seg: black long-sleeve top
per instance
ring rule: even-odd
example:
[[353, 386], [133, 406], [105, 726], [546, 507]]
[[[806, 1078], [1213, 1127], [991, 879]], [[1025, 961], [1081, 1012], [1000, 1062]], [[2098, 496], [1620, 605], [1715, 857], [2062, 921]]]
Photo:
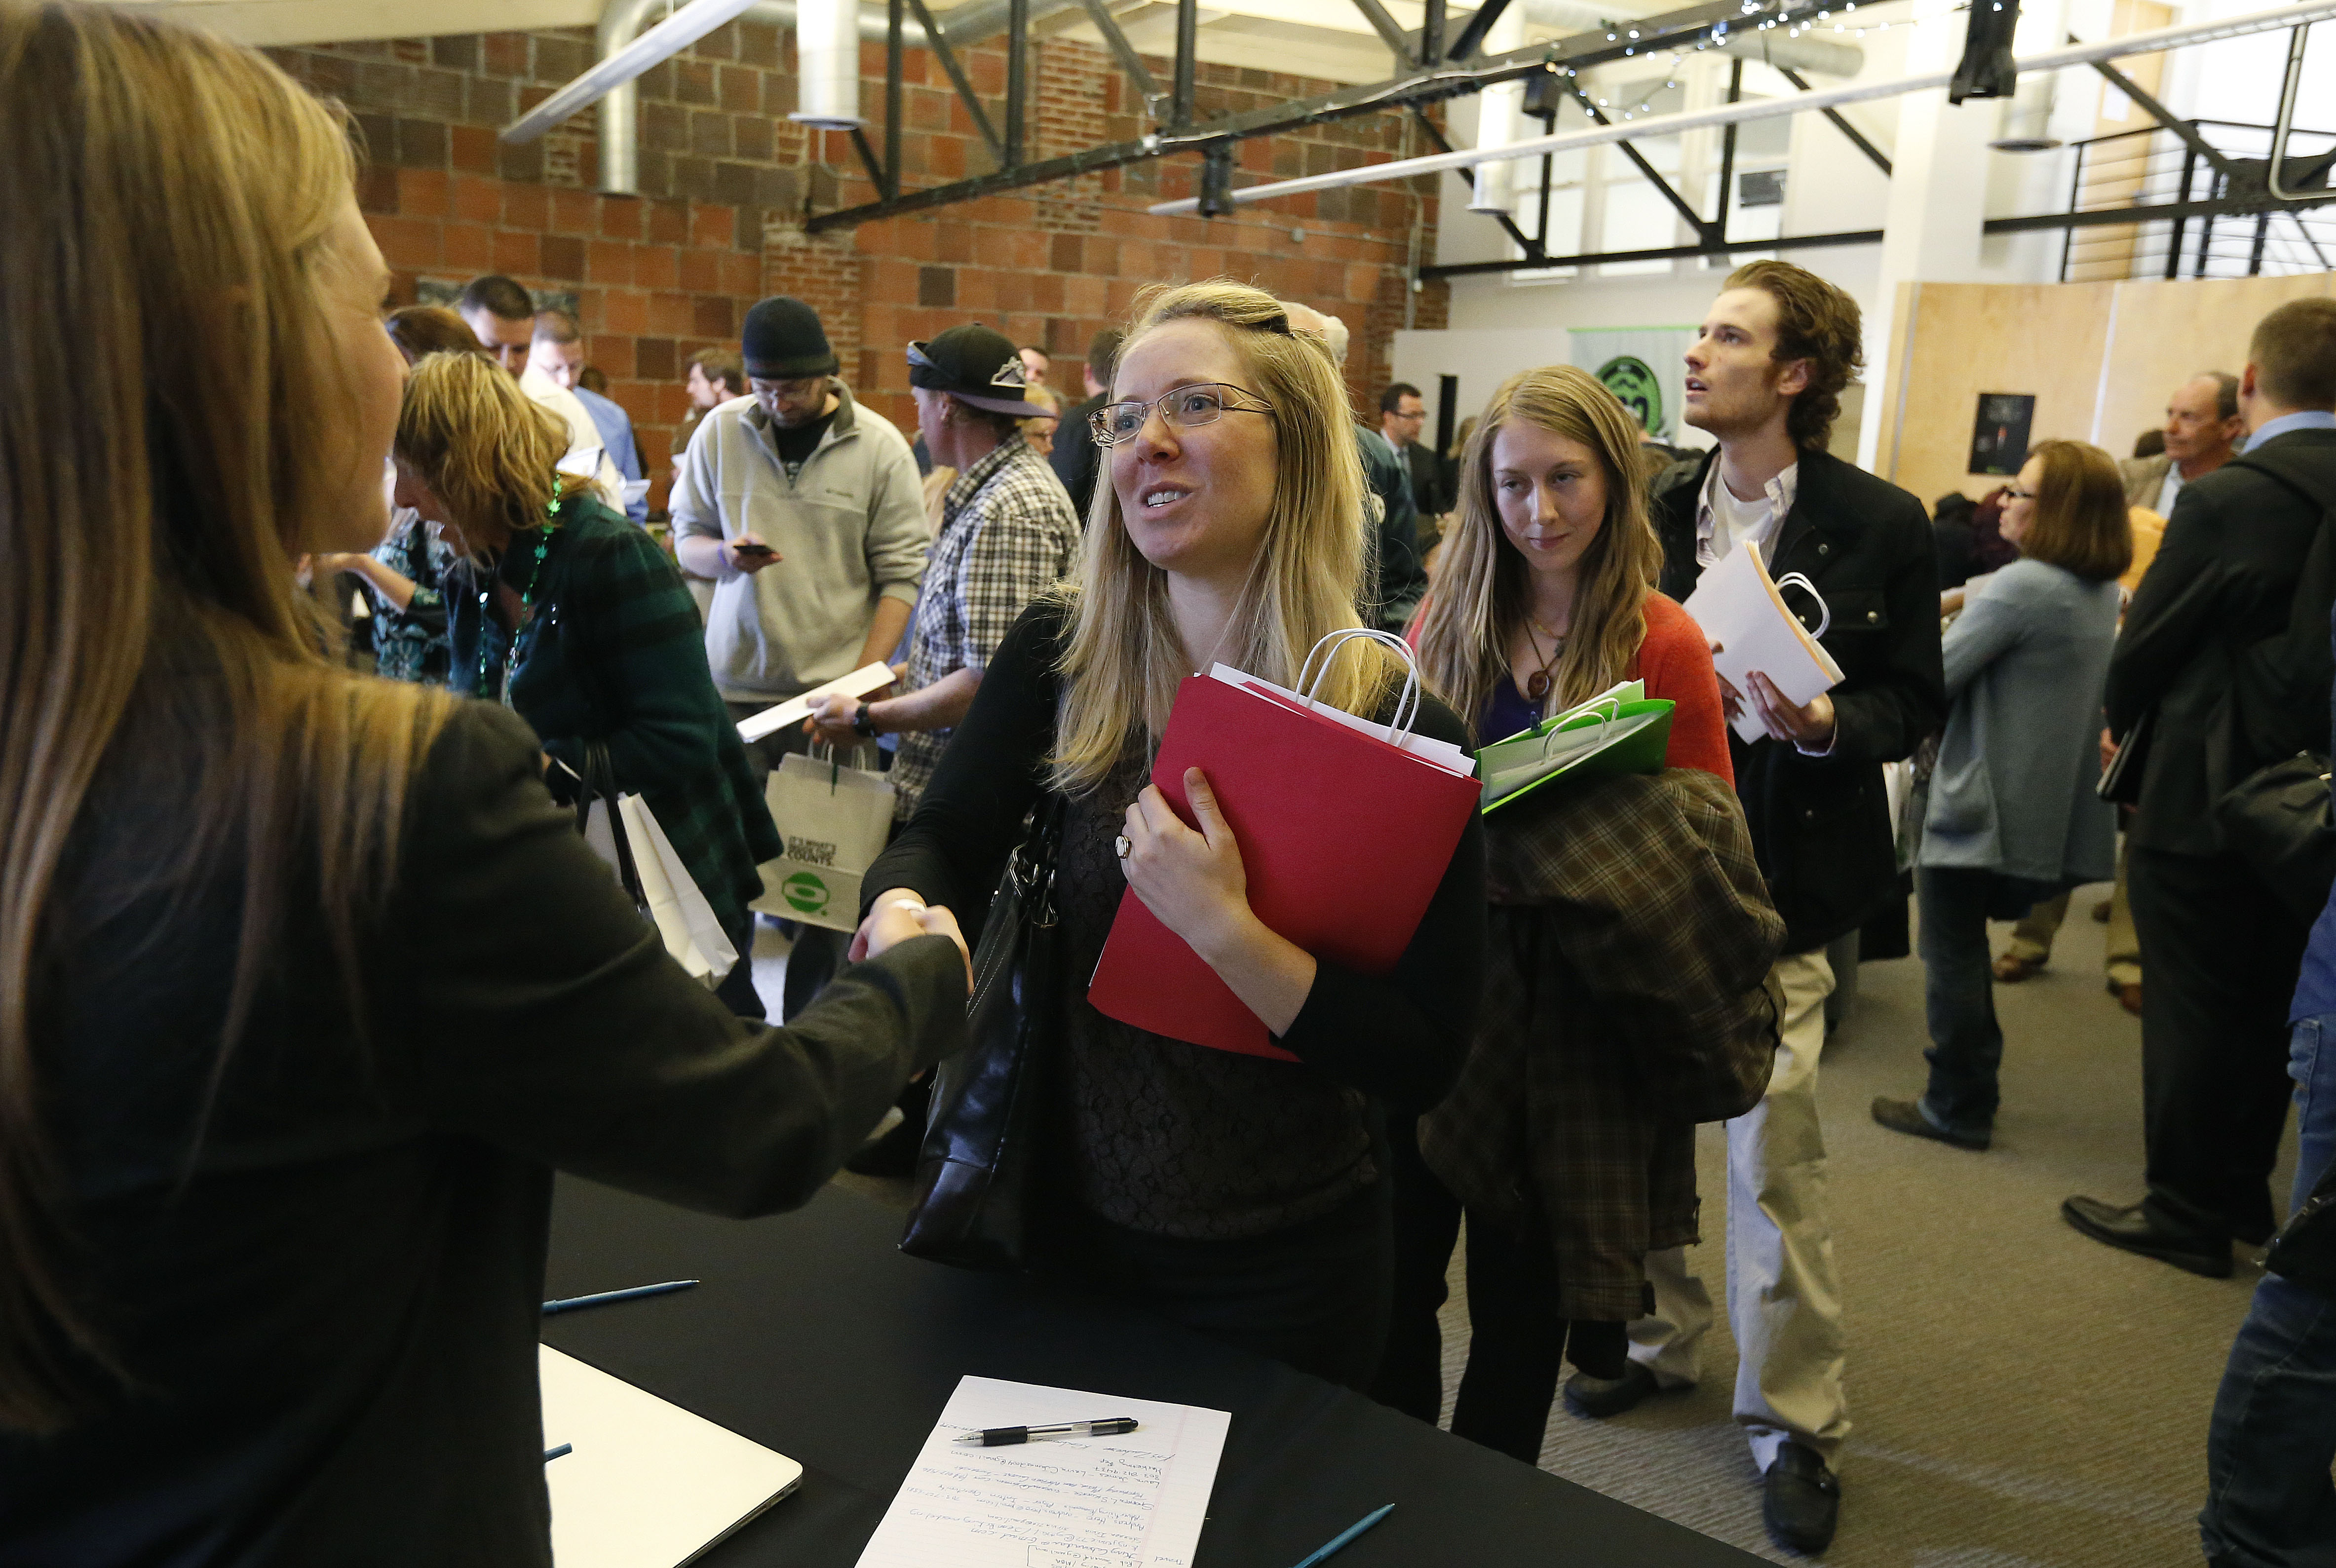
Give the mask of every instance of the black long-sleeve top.
[[846, 971], [787, 1028], [748, 1026], [676, 966], [539, 781], [536, 739], [514, 715], [481, 702], [453, 717], [416, 781], [394, 889], [365, 940], [361, 1011], [348, 1006], [316, 920], [289, 918], [274, 946], [253, 1016], [209, 1094], [244, 897], [239, 874], [123, 897], [186, 831], [165, 766], [102, 791], [84, 812], [53, 916], [44, 920], [36, 1024], [44, 1110], [54, 1132], [83, 1300], [127, 1374], [92, 1417], [51, 1440], [0, 1436], [0, 1565], [83, 1568], [549, 1567], [536, 1350], [554, 1167], [702, 1210], [748, 1216], [804, 1203], [882, 1114], [909, 1074], [962, 1038], [965, 968], [951, 943], [922, 937]]
[[[1299, 1058], [1298, 1065], [1222, 1052], [1144, 1033], [1105, 1018], [1085, 1001], [1085, 987], [1125, 881], [1109, 846], [1120, 813], [1148, 774], [1148, 755], [1129, 757], [1101, 790], [1071, 802], [1057, 884], [1073, 990], [1058, 1001], [1067, 1038], [1064, 1112], [1068, 1180], [1076, 1198], [1114, 1222], [1170, 1235], [1254, 1235], [1311, 1217], [1376, 1177], [1368, 1154], [1367, 1096], [1414, 1115], [1440, 1101], [1454, 1081], [1472, 1039], [1483, 987], [1485, 906], [1482, 825], [1472, 817], [1414, 938], [1391, 972], [1372, 977], [1321, 959], [1309, 997], [1279, 1044]], [[1042, 788], [1055, 738], [1061, 649], [1069, 629], [1067, 607], [1050, 599], [1028, 608], [1000, 646], [914, 817], [861, 882], [869, 899], [900, 887], [978, 921]], [[1423, 701], [1419, 733], [1465, 745], [1462, 721], [1433, 698]]]

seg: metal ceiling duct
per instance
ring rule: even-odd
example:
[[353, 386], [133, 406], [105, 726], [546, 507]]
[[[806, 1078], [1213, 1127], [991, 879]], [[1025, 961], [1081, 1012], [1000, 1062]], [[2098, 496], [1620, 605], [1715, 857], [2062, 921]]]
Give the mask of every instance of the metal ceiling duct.
[[2049, 122], [2055, 103], [2056, 73], [2032, 73], [2020, 78], [2015, 93], [2004, 102], [1999, 133], [1988, 145], [1997, 150], [2013, 152], [2034, 152], [2049, 151], [2063, 146], [2062, 141], [2049, 133]]
[[820, 130], [856, 130], [866, 123], [860, 112], [859, 0], [796, 0], [798, 108], [787, 116], [790, 121]]

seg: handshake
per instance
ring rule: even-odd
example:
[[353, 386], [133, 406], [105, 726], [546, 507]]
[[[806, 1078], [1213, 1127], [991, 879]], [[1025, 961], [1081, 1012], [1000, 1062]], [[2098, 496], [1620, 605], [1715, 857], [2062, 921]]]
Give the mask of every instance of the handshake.
[[920, 896], [907, 889], [894, 889], [879, 897], [855, 933], [847, 954], [848, 961], [856, 963], [879, 955], [900, 943], [921, 935], [944, 935], [955, 944], [965, 959], [969, 993], [973, 978], [969, 950], [951, 911], [945, 907], [927, 905]]

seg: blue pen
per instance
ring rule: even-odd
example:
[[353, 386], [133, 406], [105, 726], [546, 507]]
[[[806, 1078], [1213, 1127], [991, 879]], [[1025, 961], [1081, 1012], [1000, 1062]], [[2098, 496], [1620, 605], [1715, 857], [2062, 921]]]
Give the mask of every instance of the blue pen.
[[1373, 1512], [1301, 1561], [1294, 1568], [1315, 1568], [1381, 1521], [1393, 1510], [1394, 1505], [1390, 1504]]
[[651, 1284], [566, 1299], [545, 1301], [540, 1311], [547, 1316], [626, 1300], [682, 1290], [696, 1287], [700, 1281], [693, 1279]]

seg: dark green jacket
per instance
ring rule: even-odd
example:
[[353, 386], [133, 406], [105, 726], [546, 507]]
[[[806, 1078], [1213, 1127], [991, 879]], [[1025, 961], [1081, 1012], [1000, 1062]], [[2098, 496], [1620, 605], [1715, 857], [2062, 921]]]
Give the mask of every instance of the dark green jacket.
[[[757, 865], [782, 853], [782, 843], [706, 662], [702, 622], [676, 567], [649, 536], [595, 501], [572, 498], [566, 502], [533, 591], [534, 614], [521, 632], [508, 703], [534, 729], [547, 754], [581, 774], [589, 740], [605, 743], [618, 788], [641, 795], [743, 957], [752, 947], [750, 901], [761, 892]], [[499, 694], [511, 639], [497, 618], [482, 612], [480, 573], [462, 561], [447, 576], [453, 689], [492, 698]], [[536, 533], [517, 536], [498, 569], [515, 591], [524, 592], [534, 570]], [[482, 651], [488, 664], [484, 683], [479, 677]]]

